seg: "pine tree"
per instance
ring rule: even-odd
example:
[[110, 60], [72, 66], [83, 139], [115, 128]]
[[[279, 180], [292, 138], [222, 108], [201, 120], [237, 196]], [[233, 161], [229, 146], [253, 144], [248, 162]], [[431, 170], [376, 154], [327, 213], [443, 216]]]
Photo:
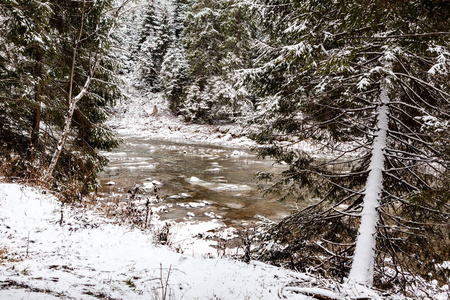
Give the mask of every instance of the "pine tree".
[[[290, 261], [293, 267], [303, 270], [312, 268], [324, 274], [370, 284], [375, 279], [376, 286], [387, 287], [393, 283], [410, 281], [409, 274], [418, 274], [424, 277], [445, 278], [444, 270], [435, 268], [449, 253], [448, 243], [436, 250], [438, 243], [446, 240], [449, 211], [449, 149], [448, 145], [450, 92], [449, 87], [449, 3], [437, 1], [389, 1], [370, 0], [359, 2], [337, 1], [270, 1], [248, 6], [257, 14], [264, 29], [255, 42], [258, 49], [257, 67], [246, 71], [247, 81], [258, 98], [258, 114], [252, 122], [254, 130], [253, 138], [264, 145], [259, 151], [261, 156], [271, 156], [290, 166], [273, 189], [287, 189], [289, 197], [301, 198], [307, 192], [314, 197], [314, 204], [283, 220], [274, 230], [272, 235], [282, 247], [263, 252], [266, 257], [275, 261]], [[315, 144], [322, 157], [304, 151], [301, 146], [304, 141]]]

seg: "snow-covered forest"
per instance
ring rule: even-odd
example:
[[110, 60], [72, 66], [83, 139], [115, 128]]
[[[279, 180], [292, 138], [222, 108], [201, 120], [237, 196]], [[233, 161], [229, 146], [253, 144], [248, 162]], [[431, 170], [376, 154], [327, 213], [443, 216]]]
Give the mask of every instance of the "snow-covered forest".
[[[375, 0], [349, 1], [327, 0], [0, 0], [0, 299], [448, 299], [450, 294], [450, 145], [450, 0]], [[284, 204], [263, 209], [247, 204], [269, 195]], [[172, 206], [187, 210], [186, 218], [177, 218]], [[138, 165], [142, 168], [130, 177], [123, 170]], [[130, 155], [141, 148], [142, 158]], [[212, 220], [198, 219], [199, 211]], [[224, 197], [235, 201], [223, 206]], [[107, 176], [123, 181], [123, 187]], [[231, 180], [233, 170], [241, 176]], [[199, 164], [210, 165], [198, 172]], [[272, 205], [267, 199], [259, 206]], [[268, 166], [256, 160], [267, 159]]]

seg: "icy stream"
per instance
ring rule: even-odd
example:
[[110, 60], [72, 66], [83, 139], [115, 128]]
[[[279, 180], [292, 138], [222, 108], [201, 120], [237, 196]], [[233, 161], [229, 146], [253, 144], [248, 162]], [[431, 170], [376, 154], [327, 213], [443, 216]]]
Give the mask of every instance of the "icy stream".
[[283, 168], [279, 166], [273, 166], [273, 162], [256, 158], [249, 150], [163, 140], [145, 139], [141, 137], [125, 137], [123, 143], [119, 148], [108, 154], [110, 162], [106, 170], [100, 175], [102, 187], [100, 191], [106, 197], [120, 201], [126, 200], [130, 195], [127, 191], [134, 191], [137, 186], [148, 195], [152, 195], [156, 186], [158, 195], [168, 207], [165, 213], [160, 215], [162, 219], [172, 219], [177, 221], [188, 220], [195, 220], [204, 221], [218, 218], [230, 225], [237, 222], [257, 220], [260, 215], [270, 219], [279, 219], [288, 214], [292, 204], [278, 202], [275, 195], [263, 197], [255, 178], [256, 171], [271, 171], [280, 172]]

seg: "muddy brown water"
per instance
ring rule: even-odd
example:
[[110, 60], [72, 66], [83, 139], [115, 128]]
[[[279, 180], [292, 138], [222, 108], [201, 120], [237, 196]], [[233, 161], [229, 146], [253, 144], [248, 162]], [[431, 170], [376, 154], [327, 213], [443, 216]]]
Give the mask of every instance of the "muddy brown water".
[[168, 207], [161, 215], [161, 219], [172, 219], [177, 221], [190, 220], [204, 221], [219, 218], [228, 225], [236, 223], [257, 220], [262, 216], [276, 221], [289, 214], [292, 210], [294, 203], [279, 202], [276, 195], [263, 196], [254, 175], [259, 171], [280, 173], [285, 167], [273, 165], [273, 161], [259, 159], [249, 150], [183, 142], [125, 137], [121, 146], [108, 154], [110, 162], [105, 171], [100, 174], [100, 178], [102, 187], [99, 191], [104, 199], [111, 201], [125, 201], [131, 195], [126, 192], [133, 191], [138, 187], [145, 192], [141, 197], [154, 197], [154, 187], [156, 183], [157, 194]]

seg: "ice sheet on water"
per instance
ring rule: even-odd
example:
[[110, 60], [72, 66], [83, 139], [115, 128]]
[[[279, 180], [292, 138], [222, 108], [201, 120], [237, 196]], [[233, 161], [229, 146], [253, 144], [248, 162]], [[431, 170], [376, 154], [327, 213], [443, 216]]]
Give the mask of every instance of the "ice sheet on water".
[[223, 170], [220, 168], [212, 168], [210, 169], [206, 169], [205, 172], [213, 173], [217, 173]]
[[199, 202], [195, 202], [181, 203], [177, 203], [177, 205], [181, 207], [198, 208], [204, 207], [209, 205], [211, 204], [207, 201], [201, 201]]
[[195, 185], [199, 185], [206, 188], [216, 191], [245, 191], [253, 189], [251, 187], [247, 185], [233, 184], [217, 182], [209, 182], [202, 180], [197, 177], [191, 177], [188, 182]]

